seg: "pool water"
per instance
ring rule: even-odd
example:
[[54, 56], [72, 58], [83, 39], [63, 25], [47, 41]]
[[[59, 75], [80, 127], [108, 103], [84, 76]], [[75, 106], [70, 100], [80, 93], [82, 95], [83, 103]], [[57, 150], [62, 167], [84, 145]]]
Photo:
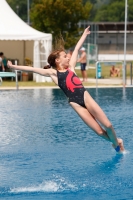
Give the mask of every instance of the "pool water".
[[87, 126], [72, 109], [69, 105], [63, 92], [58, 89], [41, 89], [10, 91], [6, 90], [0, 92], [0, 102], [1, 106], [0, 111], [0, 199], [13, 200], [19, 199], [24, 200], [75, 200], [128, 200], [133, 199], [133, 155], [132, 151], [133, 145], [133, 88], [100, 88], [98, 89], [87, 89], [92, 96], [102, 108], [112, 123], [118, 136], [123, 138], [126, 150], [125, 154], [121, 155], [116, 154], [110, 143], [100, 138], [90, 129]]

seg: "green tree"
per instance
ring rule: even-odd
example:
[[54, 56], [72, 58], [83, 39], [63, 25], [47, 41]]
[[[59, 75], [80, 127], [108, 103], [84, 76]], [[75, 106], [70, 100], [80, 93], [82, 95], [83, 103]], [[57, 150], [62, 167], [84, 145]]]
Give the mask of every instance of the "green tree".
[[96, 10], [97, 0], [84, 0], [82, 1], [84, 6], [88, 1], [89, 4], [89, 1], [92, 5], [92, 8], [90, 12], [88, 20], [91, 21], [93, 21], [95, 15], [97, 8]]
[[[6, 0], [7, 2], [14, 11], [14, 13], [15, 11], [17, 15], [18, 13], [18, 15], [23, 21], [27, 22], [27, 0]], [[32, 0], [29, 0], [30, 6], [32, 4]]]
[[105, 5], [109, 4], [110, 0], [83, 0], [83, 4], [84, 4], [89, 1], [92, 5], [93, 6], [90, 13], [89, 20], [90, 21], [94, 21], [94, 20], [99, 8], [104, 5], [107, 4]]
[[31, 12], [32, 26], [37, 29], [44, 32], [53, 34], [53, 40], [55, 43], [55, 37], [56, 39], [59, 35], [63, 35], [62, 36], [65, 41], [65, 48], [67, 48], [71, 47], [76, 43], [79, 38], [79, 33], [80, 31], [78, 26], [78, 22], [81, 20], [88, 20], [89, 16], [89, 14], [92, 8], [92, 4], [88, 2], [86, 2], [83, 6], [83, 4], [82, 0], [78, 0], [74, 1], [70, 0], [34, 0], [34, 4], [32, 6]]
[[127, 11], [128, 9], [127, 18], [130, 23], [131, 22], [133, 21], [133, 1], [132, 0], [128, 0], [128, 7]]
[[[104, 5], [98, 10], [96, 15], [94, 19], [94, 21], [98, 21], [101, 22], [99, 21], [110, 22], [123, 22], [125, 19], [125, 0], [111, 0], [109, 4], [108, 5]], [[133, 11], [133, 5], [132, 0], [128, 0], [128, 21], [133, 21], [133, 14], [132, 9]]]
[[90, 2], [92, 4], [96, 4], [97, 2], [97, 0], [83, 0], [83, 4], [88, 3], [86, 2]]
[[27, 20], [27, 1], [23, 0], [19, 1], [21, 0], [7, 0], [7, 2], [16, 13], [17, 15], [18, 13], [18, 16], [22, 18], [22, 20], [26, 22]]

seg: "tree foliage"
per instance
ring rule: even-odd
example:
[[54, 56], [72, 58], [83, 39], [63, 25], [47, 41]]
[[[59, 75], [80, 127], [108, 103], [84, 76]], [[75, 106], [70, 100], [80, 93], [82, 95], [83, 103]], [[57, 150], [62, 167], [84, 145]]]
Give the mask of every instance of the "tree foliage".
[[132, 22], [133, 20], [133, 1], [132, 0], [128, 0], [128, 10], [127, 8], [128, 11], [127, 18], [129, 22]]
[[[125, 19], [125, 0], [111, 0], [109, 4], [108, 5], [104, 5], [98, 10], [96, 15], [94, 19], [94, 21], [98, 21], [111, 22], [123, 22]], [[133, 11], [133, 5], [132, 0], [128, 0], [128, 21], [133, 21], [133, 14], [132, 9]]]
[[97, 2], [97, 0], [83, 0], [83, 4], [88, 3], [86, 2], [90, 2], [92, 4], [96, 4]]
[[[125, 15], [125, 0], [82, 0], [82, 4], [85, 5], [85, 4], [90, 2], [92, 4], [92, 8], [89, 13], [88, 17], [89, 21], [113, 21], [118, 21], [116, 22], [124, 21]], [[14, 11], [26, 22], [27, 22], [27, 0], [7, 0], [7, 1]], [[132, 13], [133, 7], [133, 0], [128, 0], [128, 21], [132, 22], [133, 20], [133, 11]], [[34, 4], [42, 3], [42, 0], [29, 0], [31, 6], [32, 2], [34, 2]], [[70, 3], [70, 8], [72, 3], [78, 0], [71, 0]], [[19, 8], [17, 11], [17, 6], [19, 6]], [[56, 11], [52, 8], [53, 9], [53, 13]], [[63, 3], [64, 0], [62, 0]], [[31, 21], [32, 23], [32, 20]]]
[[[27, 0], [7, 0], [7, 2], [11, 7], [18, 15], [23, 21], [27, 22]], [[30, 3], [32, 3], [32, 0], [30, 0]]]
[[79, 38], [79, 31], [78, 22], [81, 20], [88, 20], [90, 11], [92, 9], [92, 5], [88, 2], [86, 2], [83, 6], [83, 4], [82, 0], [78, 0], [74, 1], [70, 0], [34, 0], [34, 4], [32, 5], [31, 14], [32, 23], [33, 27], [41, 31], [48, 33], [52, 33], [53, 34], [53, 38], [54, 42], [56, 37], [57, 38], [61, 34], [65, 41], [65, 48], [68, 48], [72, 46], [76, 43]]

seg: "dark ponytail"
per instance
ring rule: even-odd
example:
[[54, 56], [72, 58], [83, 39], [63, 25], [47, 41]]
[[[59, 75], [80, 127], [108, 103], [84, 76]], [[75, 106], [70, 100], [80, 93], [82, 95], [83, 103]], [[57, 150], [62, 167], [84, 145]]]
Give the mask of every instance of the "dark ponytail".
[[44, 69], [48, 69], [52, 67], [49, 65], [47, 65], [42, 68]]

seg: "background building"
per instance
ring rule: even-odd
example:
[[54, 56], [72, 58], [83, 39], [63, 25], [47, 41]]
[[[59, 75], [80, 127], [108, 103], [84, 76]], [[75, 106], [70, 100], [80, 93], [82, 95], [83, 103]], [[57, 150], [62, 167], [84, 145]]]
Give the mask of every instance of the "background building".
[[[96, 45], [97, 47], [96, 54], [97, 52], [97, 59], [100, 60], [124, 60], [124, 35], [125, 23], [123, 22], [100, 22], [94, 23], [85, 21], [79, 23], [79, 27], [86, 28], [90, 23], [91, 31], [91, 35], [88, 37], [87, 38], [85, 42], [85, 47], [87, 48], [88, 43]], [[128, 21], [127, 26], [126, 53], [126, 60], [130, 61], [133, 60], [133, 56], [132, 58], [133, 52], [133, 22], [129, 22]]]

